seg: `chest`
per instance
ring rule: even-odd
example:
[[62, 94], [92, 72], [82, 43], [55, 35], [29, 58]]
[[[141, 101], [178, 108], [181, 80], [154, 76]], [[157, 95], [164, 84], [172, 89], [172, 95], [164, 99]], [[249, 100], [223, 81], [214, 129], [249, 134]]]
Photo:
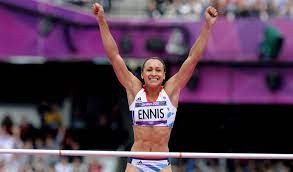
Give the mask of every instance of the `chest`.
[[133, 117], [135, 120], [136, 121], [154, 121], [163, 120], [163, 121], [167, 120], [168, 116], [168, 113], [170, 110], [167, 105], [167, 102], [165, 101], [159, 101], [155, 102], [148, 102], [136, 103], [132, 113], [133, 113]]

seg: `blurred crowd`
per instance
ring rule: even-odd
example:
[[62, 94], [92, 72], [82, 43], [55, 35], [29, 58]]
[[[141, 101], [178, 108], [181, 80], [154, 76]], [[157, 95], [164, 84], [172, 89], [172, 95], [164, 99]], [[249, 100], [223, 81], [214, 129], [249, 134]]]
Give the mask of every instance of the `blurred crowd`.
[[[40, 129], [35, 128], [30, 122], [25, 119], [24, 117], [19, 125], [15, 125], [9, 114], [6, 114], [1, 123], [0, 134], [0, 148], [5, 149], [15, 148], [16, 149], [54, 149], [56, 150], [61, 149], [78, 150], [80, 147], [79, 143], [68, 133], [67, 129], [61, 126], [58, 127], [57, 130], [47, 130], [39, 128]], [[75, 172], [94, 171], [98, 172], [102, 167], [97, 160], [89, 158], [85, 160], [80, 157], [63, 157], [52, 155], [22, 155], [4, 154], [0, 154], [0, 171], [7, 172]]]
[[219, 15], [228, 17], [229, 19], [233, 19], [239, 17], [259, 17], [264, 20], [270, 17], [288, 16], [293, 17], [293, 0], [149, 0], [148, 7], [147, 9], [149, 17], [156, 18], [182, 18], [186, 19], [199, 20], [204, 13], [205, 8], [210, 5], [211, 5], [218, 9]]
[[[8, 112], [0, 114], [2, 118], [0, 130], [0, 149], [23, 149], [70, 150], [90, 149], [109, 150], [114, 150], [118, 148], [126, 138], [118, 123], [115, 122], [116, 117], [120, 122], [118, 110], [114, 107], [111, 115], [101, 114], [96, 120], [95, 126], [88, 126], [84, 118], [80, 117], [79, 113], [73, 115], [69, 126], [64, 128], [60, 106], [56, 103], [48, 103], [44, 100], [35, 108], [38, 112], [41, 126], [36, 127], [24, 115], [19, 122], [15, 122], [12, 115]], [[3, 172], [100, 172], [106, 168], [104, 160], [99, 159], [95, 157], [70, 157], [54, 155], [24, 155], [0, 154], [0, 171]]]
[[[159, 18], [174, 19], [181, 18], [193, 20], [199, 20], [203, 16], [205, 8], [211, 5], [218, 9], [220, 16], [224, 16], [232, 20], [236, 18], [243, 17], [258, 17], [263, 20], [274, 17], [293, 17], [293, 0], [147, 0], [147, 15], [151, 18]], [[111, 12], [111, 4], [114, 3], [124, 4], [120, 1], [104, 0], [97, 0], [93, 1], [89, 0], [41, 0], [52, 2], [58, 4], [71, 4], [90, 9], [92, 2], [98, 2], [104, 5], [105, 12]]]
[[[56, 119], [47, 121], [48, 116], [57, 116], [61, 115], [56, 104], [49, 108], [44, 105], [39, 106], [39, 112], [44, 113], [44, 120], [41, 128], [36, 128], [24, 117], [19, 124], [15, 124], [8, 112], [4, 116], [1, 121], [0, 136], [0, 148], [5, 149], [13, 148], [30, 149], [44, 149], [53, 150], [64, 149], [68, 150], [91, 149], [95, 148], [100, 149], [104, 148], [98, 143], [102, 140], [97, 141], [93, 138], [102, 138], [107, 141], [107, 138], [100, 133], [106, 132], [101, 128], [96, 128], [94, 132], [88, 133], [91, 139], [90, 141], [99, 146], [96, 147], [90, 146], [83, 146], [82, 139], [77, 139], [86, 133], [73, 133], [70, 128], [63, 127], [59, 117], [53, 118]], [[107, 172], [110, 170], [105, 170], [105, 164], [101, 163], [101, 160], [93, 157], [69, 157], [54, 155], [22, 155], [0, 154], [0, 171], [7, 172]], [[216, 159], [171, 159], [172, 168], [174, 172], [287, 172], [292, 171], [293, 164], [292, 161], [270, 160], [238, 160]], [[108, 123], [106, 117], [102, 115], [99, 125], [104, 126]], [[119, 142], [119, 138], [115, 137], [115, 140], [109, 140], [109, 144]], [[107, 135], [112, 135], [116, 130], [112, 127]], [[111, 150], [117, 150], [117, 147], [113, 146]], [[113, 165], [113, 161], [108, 163]], [[109, 171], [118, 171], [113, 169]]]
[[[36, 130], [24, 117], [18, 127], [14, 125], [12, 120], [8, 114], [3, 119], [1, 124], [0, 135], [0, 148], [8, 149], [12, 148], [25, 149], [59, 149], [68, 146], [72, 149], [78, 149], [78, 143], [73, 141], [68, 135], [65, 139], [66, 131], [64, 128], [59, 127], [57, 134], [50, 132], [37, 133], [42, 130]], [[2, 154], [0, 157], [0, 171], [10, 172], [15, 171], [60, 171], [60, 166], [68, 166], [68, 159], [65, 157], [60, 158], [57, 156], [42, 156], [22, 155]], [[76, 158], [71, 162], [75, 162], [73, 164], [80, 164], [80, 158]]]
[[267, 160], [238, 160], [216, 159], [201, 159], [197, 160], [189, 159], [184, 162], [178, 163], [174, 166], [174, 172], [287, 172], [291, 171], [292, 167], [292, 162], [287, 161], [283, 161], [277, 160], [279, 161]]
[[112, 0], [38, 0], [41, 1], [47, 2], [59, 5], [73, 5], [75, 7], [82, 7], [86, 9], [87, 10], [91, 9], [92, 4], [96, 2], [101, 3], [99, 4], [103, 4], [104, 8], [104, 9], [107, 13], [110, 9], [111, 7]]

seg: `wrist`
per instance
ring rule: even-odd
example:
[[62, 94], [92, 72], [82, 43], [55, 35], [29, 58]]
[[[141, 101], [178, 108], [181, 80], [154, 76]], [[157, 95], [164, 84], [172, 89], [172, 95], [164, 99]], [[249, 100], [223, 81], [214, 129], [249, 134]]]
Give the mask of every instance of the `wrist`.
[[96, 18], [98, 21], [99, 22], [106, 22], [105, 16], [103, 15], [97, 15]]
[[208, 30], [206, 31], [211, 31], [212, 27], [212, 25], [207, 22], [205, 22], [204, 27], [204, 29]]

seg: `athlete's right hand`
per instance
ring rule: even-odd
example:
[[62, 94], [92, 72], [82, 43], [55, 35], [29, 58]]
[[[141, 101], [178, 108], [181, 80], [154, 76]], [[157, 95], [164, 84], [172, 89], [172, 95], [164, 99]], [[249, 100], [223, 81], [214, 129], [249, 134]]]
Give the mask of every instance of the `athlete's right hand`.
[[104, 17], [104, 11], [103, 6], [98, 3], [94, 3], [92, 7], [92, 10], [93, 14], [98, 18], [96, 19], [100, 19]]

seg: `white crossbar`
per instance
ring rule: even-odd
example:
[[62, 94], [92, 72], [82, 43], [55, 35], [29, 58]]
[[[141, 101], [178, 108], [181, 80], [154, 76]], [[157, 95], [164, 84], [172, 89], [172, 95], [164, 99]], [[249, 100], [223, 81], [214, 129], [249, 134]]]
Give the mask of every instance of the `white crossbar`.
[[40, 154], [44, 155], [48, 155], [71, 156], [84, 156], [113, 157], [129, 157], [152, 158], [185, 158], [208, 159], [217, 159], [221, 158], [230, 159], [293, 159], [293, 154], [269, 154], [247, 153], [203, 153], [181, 152], [140, 152], [118, 151], [99, 151], [77, 150], [54, 150], [34, 149], [0, 149], [0, 154], [23, 154], [40, 155]]

